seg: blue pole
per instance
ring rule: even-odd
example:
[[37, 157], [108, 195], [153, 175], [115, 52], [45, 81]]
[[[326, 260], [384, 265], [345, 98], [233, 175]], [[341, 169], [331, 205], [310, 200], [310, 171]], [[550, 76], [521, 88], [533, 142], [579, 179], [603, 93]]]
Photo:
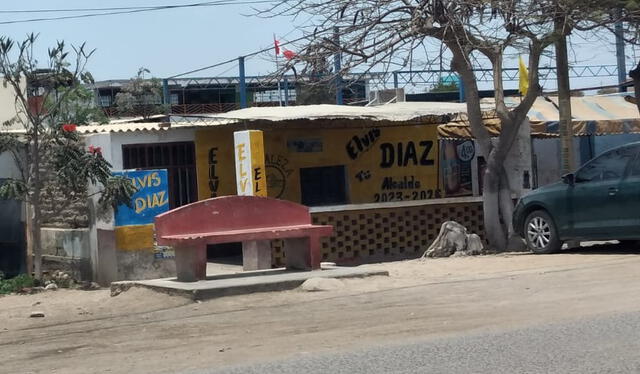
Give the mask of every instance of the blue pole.
[[163, 85], [163, 102], [165, 105], [169, 105], [170, 103], [170, 97], [169, 90], [168, 79], [163, 79], [162, 83]]
[[[623, 36], [624, 31], [623, 27], [623, 23], [620, 21], [615, 23], [616, 50], [617, 62], [618, 78], [618, 82], [621, 86], [626, 80], [627, 76], [625, 56], [625, 44]], [[627, 92], [626, 88], [619, 87], [619, 92]]]
[[[338, 50], [335, 55], [334, 58], [335, 86], [336, 84], [336, 105], [343, 105], [343, 84], [341, 74], [340, 75], [341, 69], [341, 52]], [[336, 45], [340, 46], [339, 35], [339, 28], [335, 26], [334, 31], [334, 36]]]
[[240, 102], [240, 108], [247, 108], [246, 80], [245, 71], [244, 57], [238, 57], [239, 71], [239, 80]]
[[399, 87], [398, 76], [398, 72], [393, 72], [393, 79], [394, 89], [398, 89]]
[[465, 98], [465, 89], [463, 80], [460, 77], [459, 80], [459, 101], [460, 103], [464, 103], [466, 101]]
[[284, 94], [285, 106], [288, 106], [289, 100], [288, 82], [288, 81], [287, 77], [284, 77]]

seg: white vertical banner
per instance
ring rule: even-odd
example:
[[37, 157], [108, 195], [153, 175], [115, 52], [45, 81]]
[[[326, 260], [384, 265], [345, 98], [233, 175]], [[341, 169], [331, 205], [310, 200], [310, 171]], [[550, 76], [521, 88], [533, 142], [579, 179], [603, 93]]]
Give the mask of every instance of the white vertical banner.
[[267, 196], [264, 147], [262, 131], [253, 130], [242, 131], [234, 132], [234, 146], [236, 173], [237, 194], [245, 196]]

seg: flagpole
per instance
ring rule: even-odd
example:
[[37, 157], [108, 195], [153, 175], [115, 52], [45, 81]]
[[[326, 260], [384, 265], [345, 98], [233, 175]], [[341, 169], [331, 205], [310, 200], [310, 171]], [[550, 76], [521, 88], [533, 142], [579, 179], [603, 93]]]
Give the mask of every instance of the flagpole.
[[[275, 52], [276, 52], [275, 56], [276, 60], [276, 71], [278, 76], [277, 80], [278, 98], [279, 106], [282, 106], [282, 100], [281, 87], [279, 73], [279, 66], [278, 51], [276, 48]], [[277, 43], [279, 50], [279, 42], [276, 38], [275, 33], [273, 35], [274, 40], [274, 44]]]

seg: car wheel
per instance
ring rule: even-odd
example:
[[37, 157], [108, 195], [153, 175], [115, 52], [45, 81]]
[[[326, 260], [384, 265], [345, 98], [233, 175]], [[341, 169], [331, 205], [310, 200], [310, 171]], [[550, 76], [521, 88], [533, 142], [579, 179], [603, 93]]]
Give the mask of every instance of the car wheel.
[[530, 213], [525, 221], [524, 233], [527, 246], [533, 253], [544, 254], [555, 252], [560, 249], [562, 244], [559, 239], [555, 225], [551, 217], [545, 211], [540, 210]]

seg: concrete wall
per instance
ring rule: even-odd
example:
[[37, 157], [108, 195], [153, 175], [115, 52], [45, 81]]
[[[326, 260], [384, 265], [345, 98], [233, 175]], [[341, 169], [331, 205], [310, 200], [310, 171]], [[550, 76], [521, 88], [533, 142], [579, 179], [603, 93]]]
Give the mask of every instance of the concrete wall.
[[[561, 147], [559, 138], [549, 138], [547, 139], [533, 139], [533, 143], [534, 161], [536, 166], [538, 187], [559, 181], [562, 175], [561, 156]], [[574, 161], [577, 169], [591, 159], [612, 148], [636, 141], [640, 141], [640, 134], [617, 134], [613, 135], [587, 136], [574, 137], [573, 143], [574, 151]]]
[[[306, 168], [329, 167], [344, 167], [344, 186], [347, 202], [353, 204], [396, 201], [433, 199], [440, 194], [438, 173], [439, 165], [439, 145], [437, 137], [437, 125], [399, 125], [378, 127], [378, 123], [372, 122], [358, 128], [337, 128], [315, 127], [311, 124], [292, 124], [284, 128], [263, 129], [267, 188], [268, 196], [300, 203], [302, 199], [302, 171]], [[207, 199], [211, 197], [236, 194], [236, 180], [233, 129], [212, 127], [196, 132], [196, 154], [199, 200]]]
[[90, 229], [71, 229], [49, 228], [42, 228], [42, 238], [43, 254], [48, 259], [47, 263], [53, 264], [56, 269], [66, 270], [71, 272], [74, 279], [83, 280], [93, 280], [93, 274], [91, 266]]
[[90, 252], [89, 229], [71, 229], [49, 228], [42, 228], [42, 235], [43, 254], [55, 256], [66, 257], [76, 259], [86, 259], [90, 258]]
[[[414, 201], [311, 208], [313, 223], [334, 226], [334, 235], [321, 239], [321, 252], [322, 260], [348, 265], [415, 258], [421, 256], [438, 234], [442, 224], [449, 220], [454, 220], [465, 226], [471, 233], [475, 233], [484, 238], [484, 224], [481, 197], [462, 197], [458, 198]], [[286, 263], [281, 241], [272, 241], [272, 264], [278, 268]]]
[[[91, 231], [92, 255], [93, 266], [96, 272], [98, 281], [103, 285], [116, 280], [146, 279], [175, 276], [175, 263], [171, 252], [147, 243], [154, 243], [152, 231], [144, 230], [145, 237], [140, 237], [140, 244], [136, 249], [128, 245], [128, 249], [118, 248], [117, 232], [112, 215], [108, 217], [103, 217], [96, 219]], [[194, 141], [195, 131], [190, 129], [182, 129], [180, 130], [139, 132], [135, 133], [121, 133], [95, 134], [86, 136], [86, 144], [101, 147], [104, 158], [111, 163], [113, 170], [123, 170], [122, 146], [129, 144], [146, 144], [189, 141]], [[93, 200], [93, 205], [97, 206], [97, 195]], [[136, 238], [140, 236], [133, 233]]]
[[[16, 93], [12, 87], [8, 85], [5, 88], [4, 84], [0, 84], [0, 123], [3, 123], [12, 119], [16, 117], [17, 113], [15, 101]], [[11, 126], [7, 128], [13, 130], [19, 130], [24, 128], [20, 123], [16, 123]], [[22, 91], [26, 86], [26, 80], [22, 79]]]
[[612, 148], [633, 142], [640, 141], [640, 134], [614, 134], [616, 135], [595, 136], [593, 137], [594, 149], [594, 157]]
[[122, 149], [122, 145], [137, 144], [143, 144], [164, 143], [173, 142], [194, 141], [195, 139], [195, 129], [177, 129], [179, 130], [161, 131], [153, 131], [129, 133], [111, 133], [110, 160], [114, 170], [123, 170]]
[[[517, 138], [507, 156], [505, 163], [505, 167], [508, 173], [509, 183], [512, 193], [517, 197], [521, 196], [524, 192], [532, 187], [533, 178], [532, 165], [532, 153], [530, 131], [530, 125], [527, 120], [520, 128]], [[477, 155], [473, 162], [476, 163], [478, 155], [487, 159], [480, 148], [476, 146]], [[476, 171], [473, 178], [477, 175]], [[497, 138], [492, 140], [496, 142]]]
[[9, 152], [0, 153], [0, 179], [7, 178], [20, 178], [20, 172], [11, 153]]

